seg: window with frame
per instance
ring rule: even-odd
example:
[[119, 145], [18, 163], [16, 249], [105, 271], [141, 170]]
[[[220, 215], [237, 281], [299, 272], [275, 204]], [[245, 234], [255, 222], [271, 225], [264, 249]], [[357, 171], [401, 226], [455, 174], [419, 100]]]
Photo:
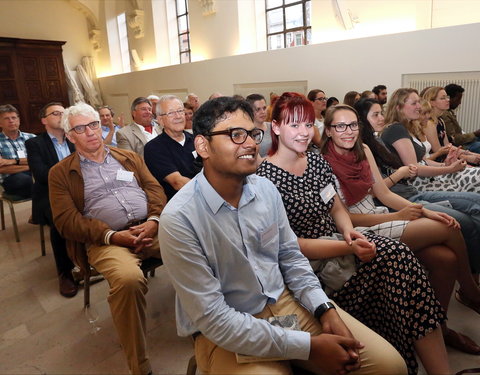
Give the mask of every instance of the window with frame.
[[306, 45], [311, 43], [311, 25], [310, 21], [311, 11], [311, 0], [265, 0], [266, 10], [267, 46], [268, 50], [291, 47], [301, 45]]
[[188, 0], [175, 0], [176, 7], [177, 23], [178, 37], [179, 45], [180, 63], [187, 63], [191, 61], [190, 39], [189, 34], [188, 4]]

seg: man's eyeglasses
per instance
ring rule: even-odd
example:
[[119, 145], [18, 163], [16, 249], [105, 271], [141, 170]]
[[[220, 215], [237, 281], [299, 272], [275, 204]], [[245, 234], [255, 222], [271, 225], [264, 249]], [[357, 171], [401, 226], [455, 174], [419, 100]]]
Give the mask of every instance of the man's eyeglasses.
[[176, 114], [177, 115], [181, 116], [181, 115], [185, 114], [185, 110], [183, 109], [182, 109], [175, 111], [171, 111], [167, 113], [161, 114], [159, 115], [162, 116], [166, 116], [170, 118], [174, 118]]
[[226, 130], [207, 133], [206, 136], [225, 135], [229, 135], [233, 143], [238, 144], [243, 144], [246, 140], [249, 135], [254, 141], [257, 145], [261, 143], [263, 139], [264, 133], [263, 129], [256, 128], [249, 130], [242, 128], [231, 128]]
[[359, 125], [358, 122], [352, 122], [349, 124], [343, 123], [333, 124], [329, 125], [334, 128], [336, 132], [341, 133], [346, 131], [346, 130], [348, 126], [351, 130], [352, 131], [356, 131], [359, 129]]
[[91, 130], [96, 130], [99, 128], [100, 122], [98, 121], [94, 121], [90, 123], [85, 125], [78, 125], [70, 129], [69, 131], [74, 131], [78, 134], [80, 134], [85, 133], [87, 125]]
[[315, 98], [314, 101], [323, 101], [325, 102], [329, 99], [326, 97], [322, 97], [320, 98]]
[[63, 112], [61, 111], [54, 111], [50, 113], [45, 115], [45, 118], [51, 115], [58, 117], [59, 117], [63, 116]]

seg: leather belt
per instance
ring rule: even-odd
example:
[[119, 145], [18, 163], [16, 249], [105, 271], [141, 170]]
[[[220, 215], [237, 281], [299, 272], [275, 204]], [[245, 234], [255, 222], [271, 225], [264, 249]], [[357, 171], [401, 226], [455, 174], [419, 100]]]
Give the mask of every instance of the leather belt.
[[143, 219], [141, 220], [133, 221], [127, 224], [123, 230], [126, 230], [134, 226], [142, 224], [147, 221], [147, 219]]

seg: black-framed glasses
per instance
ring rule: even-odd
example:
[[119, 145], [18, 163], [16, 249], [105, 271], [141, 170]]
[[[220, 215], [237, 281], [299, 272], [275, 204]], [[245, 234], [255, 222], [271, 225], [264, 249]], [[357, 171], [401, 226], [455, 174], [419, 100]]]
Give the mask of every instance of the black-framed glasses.
[[320, 98], [315, 98], [314, 101], [323, 101], [325, 102], [329, 99], [326, 97], [322, 97]]
[[78, 134], [80, 134], [85, 133], [87, 125], [91, 130], [96, 130], [99, 128], [100, 122], [98, 121], [93, 121], [88, 124], [82, 125], [78, 125], [70, 129], [69, 131], [74, 131]]
[[349, 124], [344, 123], [332, 124], [330, 126], [336, 129], [334, 130], [339, 133], [345, 132], [348, 126], [351, 130], [352, 131], [357, 131], [359, 128], [359, 126], [358, 122], [354, 121]]
[[47, 117], [51, 115], [58, 117], [63, 116], [63, 113], [65, 112], [59, 111], [54, 111], [50, 113], [45, 115], [45, 117]]
[[160, 114], [160, 116], [166, 116], [170, 118], [174, 118], [176, 114], [177, 115], [181, 116], [181, 115], [185, 114], [185, 109], [178, 109], [180, 110], [172, 111], [171, 111], [167, 113]]
[[255, 128], [249, 130], [242, 128], [231, 128], [226, 130], [207, 133], [206, 136], [225, 135], [229, 135], [233, 143], [238, 144], [243, 144], [246, 140], [249, 135], [254, 141], [257, 145], [261, 143], [263, 139], [264, 133], [263, 129]]

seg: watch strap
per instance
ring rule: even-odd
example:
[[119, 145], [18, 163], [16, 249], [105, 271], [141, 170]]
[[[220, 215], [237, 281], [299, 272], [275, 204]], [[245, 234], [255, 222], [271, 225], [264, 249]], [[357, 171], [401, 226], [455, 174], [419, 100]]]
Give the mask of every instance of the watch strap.
[[330, 309], [335, 309], [335, 305], [334, 304], [330, 302], [325, 302], [327, 303], [323, 303], [317, 307], [314, 313], [314, 317], [317, 319], [321, 319], [320, 318], [324, 313]]

